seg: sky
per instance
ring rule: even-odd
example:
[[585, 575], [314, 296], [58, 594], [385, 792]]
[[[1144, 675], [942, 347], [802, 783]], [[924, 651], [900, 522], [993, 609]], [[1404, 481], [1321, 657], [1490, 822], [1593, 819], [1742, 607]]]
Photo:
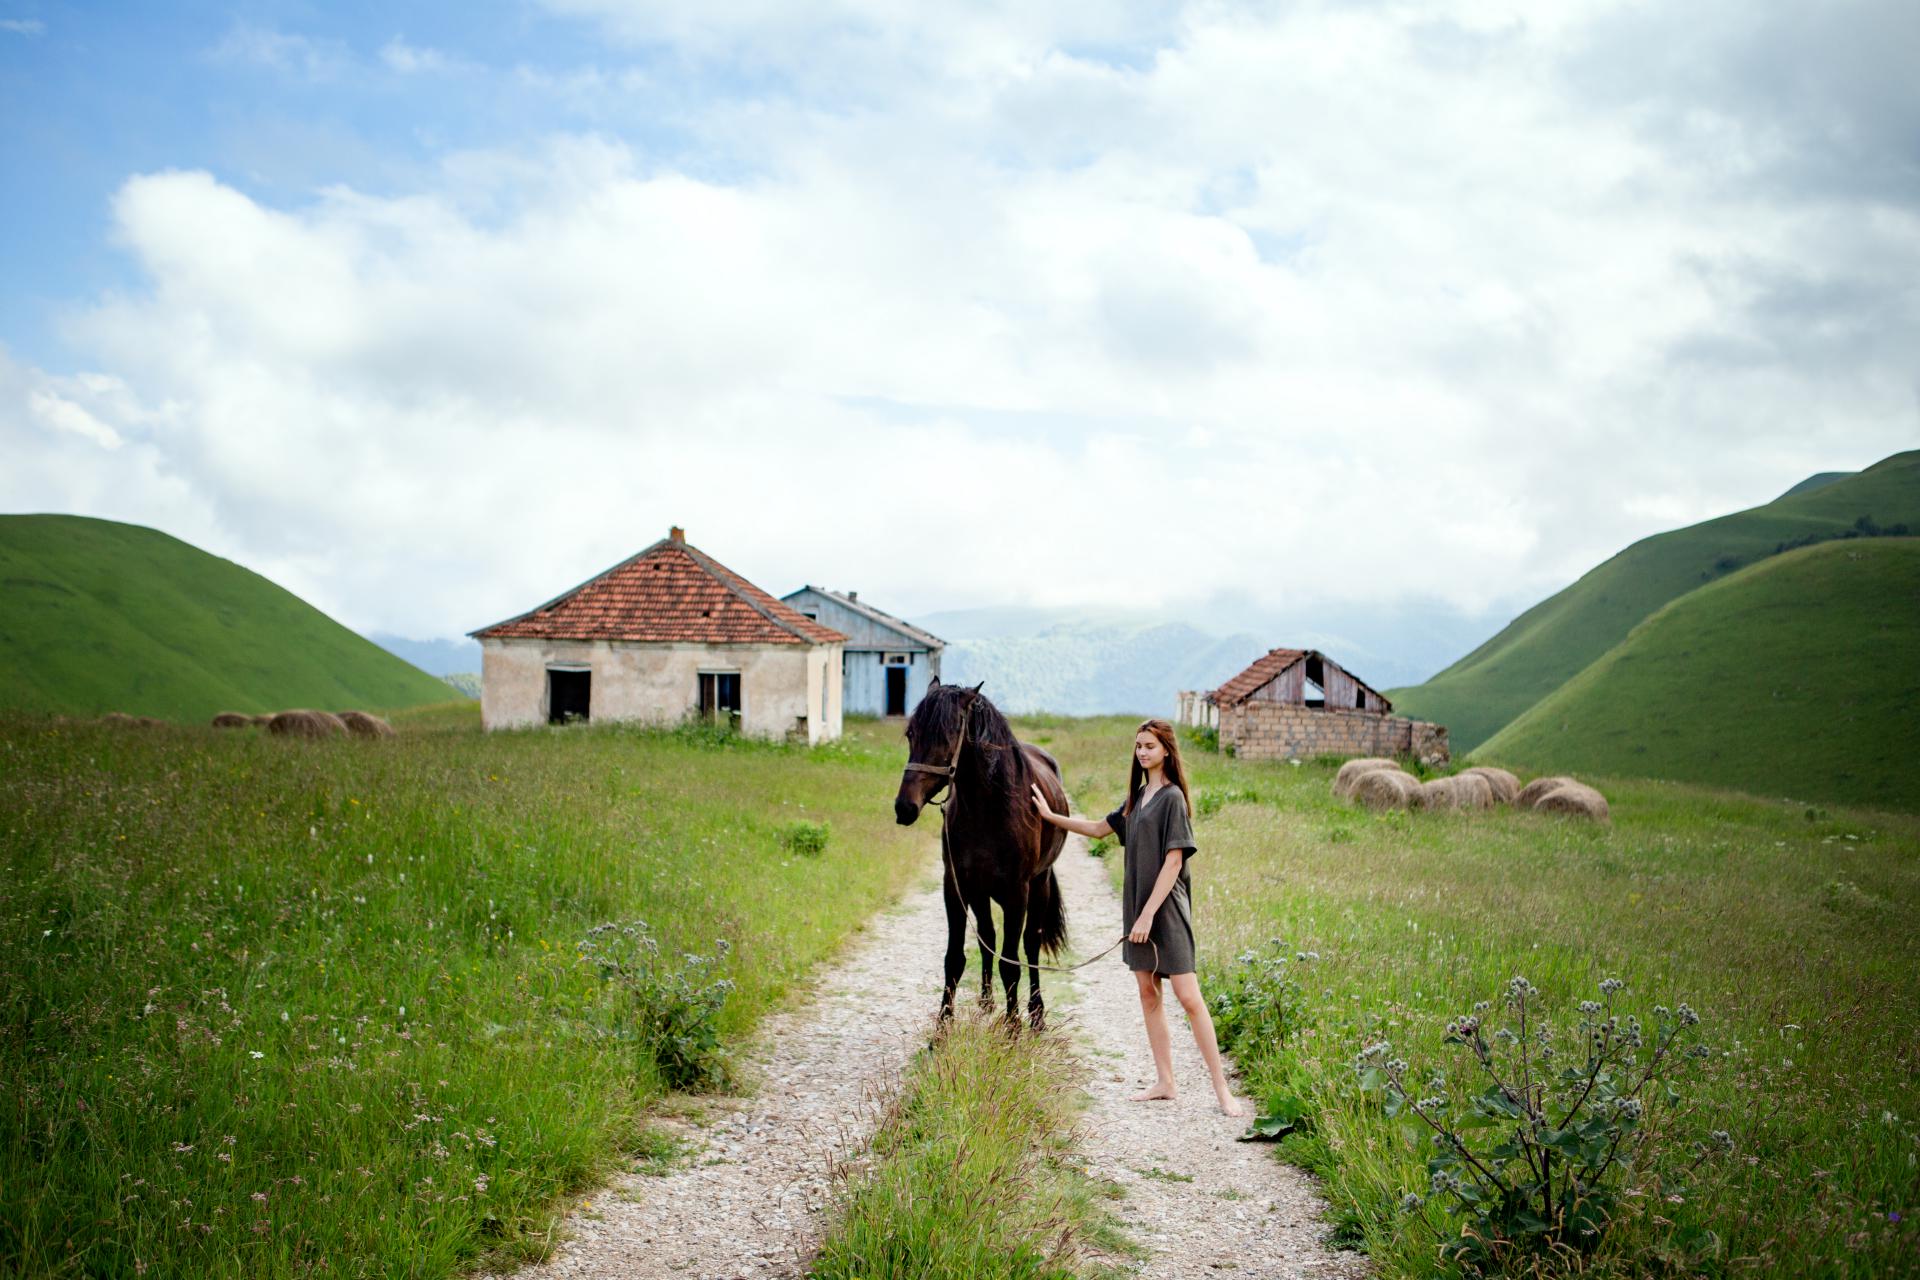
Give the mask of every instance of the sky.
[[1627, 2], [890, 4], [875, 0], [573, 0], [413, 5], [0, 2], [0, 512], [75, 512], [154, 526], [261, 572], [361, 631], [450, 638], [532, 606], [663, 537], [669, 527], [776, 594], [817, 582], [909, 616], [997, 605], [1209, 619], [1280, 601], [1296, 616], [1372, 609], [1503, 620], [1642, 536], [1766, 501], [1812, 472], [1857, 469], [1920, 442], [1920, 14], [1909, 0]]

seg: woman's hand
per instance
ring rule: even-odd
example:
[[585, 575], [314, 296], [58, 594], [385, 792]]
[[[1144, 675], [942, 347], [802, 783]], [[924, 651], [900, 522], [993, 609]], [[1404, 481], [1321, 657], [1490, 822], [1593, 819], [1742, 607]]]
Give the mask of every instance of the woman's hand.
[[1031, 788], [1032, 800], [1037, 811], [1044, 821], [1052, 822], [1057, 816], [1051, 809], [1043, 793], [1036, 782]]
[[1142, 912], [1135, 922], [1127, 940], [1138, 945], [1148, 942], [1155, 915], [1154, 911]]

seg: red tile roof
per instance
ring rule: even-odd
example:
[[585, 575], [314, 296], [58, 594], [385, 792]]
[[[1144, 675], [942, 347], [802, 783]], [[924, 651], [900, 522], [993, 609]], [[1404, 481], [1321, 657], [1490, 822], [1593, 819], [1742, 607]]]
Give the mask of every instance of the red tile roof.
[[1307, 655], [1309, 651], [1285, 648], [1275, 648], [1212, 692], [1211, 699], [1218, 706], [1230, 705], [1241, 701]]
[[671, 536], [536, 609], [470, 633], [477, 638], [519, 638], [734, 644], [824, 644], [845, 642], [846, 636], [801, 614], [678, 538]]

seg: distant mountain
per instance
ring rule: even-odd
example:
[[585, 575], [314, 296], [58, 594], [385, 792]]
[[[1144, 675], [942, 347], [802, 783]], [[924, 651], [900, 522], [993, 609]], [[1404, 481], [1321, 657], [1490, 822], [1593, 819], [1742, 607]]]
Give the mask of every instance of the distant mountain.
[[1527, 610], [1491, 639], [1422, 685], [1388, 690], [1399, 711], [1448, 725], [1456, 752], [1473, 749], [1603, 655], [1658, 608], [1694, 589], [1782, 551], [1823, 540], [1899, 527], [1920, 531], [1920, 450], [1891, 456], [1869, 469], [1808, 488], [1817, 476], [1795, 488], [1799, 491], [1759, 507], [1654, 536], [1633, 544], [1559, 593]]
[[391, 709], [451, 700], [446, 684], [373, 644], [263, 577], [156, 530], [111, 521], [63, 515], [0, 515], [0, 709], [88, 715], [114, 711], [201, 722], [217, 711], [265, 712], [292, 707]]
[[1540, 771], [1643, 776], [1698, 782], [1790, 797], [1920, 810], [1920, 776], [1909, 759], [1920, 719], [1920, 538], [1889, 537], [1828, 542], [1770, 557], [1677, 598], [1636, 626], [1624, 640], [1473, 751], [1474, 760], [1526, 766]]
[[415, 640], [380, 632], [370, 632], [366, 637], [374, 643], [424, 671], [439, 676], [480, 672], [481, 667], [481, 646], [476, 640]]
[[1017, 713], [1044, 711], [1075, 715], [1113, 713], [1170, 716], [1178, 690], [1212, 689], [1273, 646], [1252, 634], [1217, 638], [1184, 624], [1129, 625], [1069, 624], [1050, 626], [1037, 634], [950, 641], [943, 657], [942, 678], [950, 682], [971, 684], [985, 680], [987, 693], [1002, 710]]

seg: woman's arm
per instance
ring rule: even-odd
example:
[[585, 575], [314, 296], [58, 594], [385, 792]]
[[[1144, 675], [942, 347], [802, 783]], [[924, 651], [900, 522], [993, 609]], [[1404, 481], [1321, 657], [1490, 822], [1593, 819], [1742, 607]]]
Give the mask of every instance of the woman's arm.
[[1147, 941], [1157, 911], [1167, 897], [1177, 880], [1184, 861], [1184, 851], [1176, 848], [1166, 852], [1164, 861], [1148, 899], [1129, 934], [1129, 942], [1142, 943]]
[[1059, 814], [1052, 811], [1038, 785], [1034, 784], [1032, 788], [1032, 797], [1036, 810], [1045, 821], [1080, 835], [1092, 838], [1102, 837], [1112, 833], [1112, 827], [1104, 820], [1092, 821]]

